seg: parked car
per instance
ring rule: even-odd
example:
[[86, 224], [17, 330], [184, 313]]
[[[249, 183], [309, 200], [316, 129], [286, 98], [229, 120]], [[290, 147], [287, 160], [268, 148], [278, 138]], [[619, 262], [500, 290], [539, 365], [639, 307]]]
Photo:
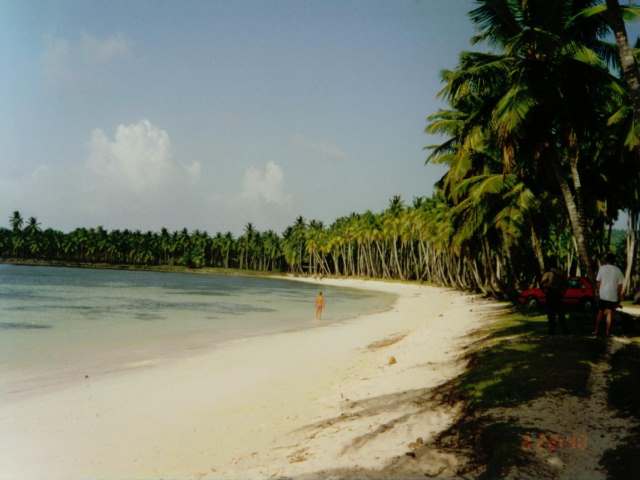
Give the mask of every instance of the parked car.
[[[568, 287], [563, 296], [562, 302], [565, 307], [573, 309], [582, 309], [588, 311], [592, 311], [596, 304], [595, 287], [587, 277], [573, 277], [568, 279], [567, 283]], [[534, 310], [546, 304], [546, 298], [542, 289], [536, 287], [527, 289], [521, 292], [518, 298], [518, 302], [523, 305], [526, 305], [528, 309]]]

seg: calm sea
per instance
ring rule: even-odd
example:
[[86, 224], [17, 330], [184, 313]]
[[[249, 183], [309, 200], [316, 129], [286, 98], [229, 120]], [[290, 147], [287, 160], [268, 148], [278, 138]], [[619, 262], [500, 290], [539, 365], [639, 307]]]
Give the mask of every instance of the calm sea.
[[[86, 269], [0, 265], [0, 397], [8, 399], [62, 386], [76, 380], [142, 366], [210, 348], [225, 340], [320, 326], [313, 318], [313, 305], [319, 286], [285, 280], [250, 277]], [[327, 312], [321, 324], [343, 320], [360, 315], [389, 308], [395, 298], [391, 295], [345, 288], [323, 287], [327, 302]]]

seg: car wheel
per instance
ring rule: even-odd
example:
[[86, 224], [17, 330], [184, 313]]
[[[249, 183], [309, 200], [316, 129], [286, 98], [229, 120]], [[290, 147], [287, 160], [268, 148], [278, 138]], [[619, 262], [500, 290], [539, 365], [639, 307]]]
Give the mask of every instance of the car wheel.
[[587, 299], [583, 301], [583, 306], [584, 310], [586, 313], [590, 313], [593, 312], [594, 308], [594, 301], [591, 299]]
[[533, 297], [532, 297], [528, 299], [526, 303], [527, 309], [529, 312], [533, 312], [539, 309], [539, 303], [537, 299]]

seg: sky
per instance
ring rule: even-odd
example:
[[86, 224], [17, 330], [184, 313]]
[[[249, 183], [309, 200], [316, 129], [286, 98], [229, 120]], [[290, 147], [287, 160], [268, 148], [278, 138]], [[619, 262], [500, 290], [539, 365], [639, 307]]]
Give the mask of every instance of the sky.
[[247, 221], [259, 228], [281, 231], [299, 215], [331, 223], [336, 217], [356, 211], [385, 209], [390, 197], [399, 193], [408, 203], [416, 196], [429, 195], [443, 172], [442, 166], [426, 165], [424, 146], [437, 141], [425, 134], [426, 116], [443, 106], [438, 97], [441, 70], [455, 66], [459, 52], [468, 48], [473, 29], [466, 15], [474, 3], [470, 0], [387, 0], [161, 1], [0, 1], [0, 168], [0, 225], [6, 225], [11, 212], [19, 209], [25, 217], [36, 216], [43, 226], [69, 230], [79, 226], [140, 229], [178, 228], [240, 232]]

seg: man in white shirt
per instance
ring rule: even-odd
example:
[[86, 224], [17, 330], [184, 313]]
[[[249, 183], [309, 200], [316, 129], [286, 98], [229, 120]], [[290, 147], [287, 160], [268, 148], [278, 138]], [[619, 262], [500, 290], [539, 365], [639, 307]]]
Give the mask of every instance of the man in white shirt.
[[606, 316], [606, 336], [609, 336], [613, 317], [614, 310], [619, 307], [619, 303], [622, 297], [622, 288], [624, 280], [624, 276], [619, 268], [613, 264], [615, 260], [615, 256], [609, 252], [606, 256], [598, 272], [596, 280], [597, 282], [597, 290], [599, 297], [599, 309], [597, 315], [593, 334], [597, 336], [600, 322], [605, 314]]

